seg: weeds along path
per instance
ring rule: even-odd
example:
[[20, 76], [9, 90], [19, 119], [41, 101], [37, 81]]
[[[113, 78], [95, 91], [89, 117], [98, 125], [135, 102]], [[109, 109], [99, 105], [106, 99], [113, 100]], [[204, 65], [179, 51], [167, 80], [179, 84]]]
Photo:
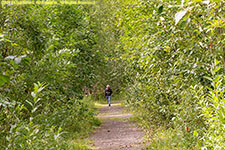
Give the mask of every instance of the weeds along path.
[[133, 115], [125, 112], [123, 107], [120, 104], [120, 102], [118, 102], [113, 104], [110, 108], [107, 104], [100, 109], [100, 113], [98, 117], [103, 121], [102, 125], [99, 127], [89, 139], [93, 141], [94, 141], [94, 147], [98, 150], [121, 150], [119, 149], [128, 150], [141, 150], [145, 146], [143, 143], [144, 138], [144, 134], [140, 129], [136, 127], [134, 123], [129, 122], [129, 118]]

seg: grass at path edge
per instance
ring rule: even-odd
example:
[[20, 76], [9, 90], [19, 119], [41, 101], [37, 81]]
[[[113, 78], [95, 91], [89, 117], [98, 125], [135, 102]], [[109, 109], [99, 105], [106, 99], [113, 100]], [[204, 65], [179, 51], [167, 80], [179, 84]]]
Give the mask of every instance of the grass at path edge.
[[88, 137], [93, 133], [95, 129], [101, 125], [102, 121], [96, 117], [99, 110], [94, 101], [91, 97], [84, 97], [83, 101], [87, 104], [87, 108], [91, 110], [92, 114], [92, 116], [95, 118], [91, 120], [93, 121], [91, 122], [81, 122], [83, 128], [82, 129], [81, 128], [79, 133], [75, 132], [74, 131], [73, 127], [67, 127], [72, 129], [68, 130], [72, 132], [68, 133], [65, 139], [69, 146], [69, 150], [87, 150], [94, 149], [93, 145], [93, 141], [88, 140], [87, 137]]

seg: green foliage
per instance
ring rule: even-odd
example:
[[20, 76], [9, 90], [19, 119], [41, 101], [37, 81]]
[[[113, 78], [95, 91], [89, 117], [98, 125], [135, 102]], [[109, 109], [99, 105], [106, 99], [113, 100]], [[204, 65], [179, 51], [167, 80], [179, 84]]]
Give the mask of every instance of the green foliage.
[[145, 149], [148, 150], [173, 150], [171, 149], [176, 150], [196, 150], [200, 149], [200, 147], [194, 146], [190, 147], [189, 143], [186, 141], [190, 140], [190, 133], [184, 133], [178, 129], [170, 129], [160, 130], [158, 129], [155, 134], [151, 141], [151, 144]]
[[[201, 110], [203, 106], [199, 105], [200, 100], [195, 97], [196, 93], [195, 90], [198, 91], [203, 87], [203, 93], [207, 95], [209, 92], [207, 89], [211, 83], [205, 76], [211, 77], [210, 67], [212, 62], [215, 58], [224, 62], [224, 18], [221, 13], [224, 11], [224, 1], [160, 1], [156, 0], [152, 1], [140, 0], [128, 1], [112, 1], [105, 1], [105, 14], [109, 13], [111, 15], [106, 15], [107, 19], [103, 21], [103, 30], [107, 32], [104, 36], [113, 42], [114, 54], [114, 59], [123, 64], [124, 68], [127, 85], [124, 86], [124, 91], [127, 96], [127, 103], [137, 114], [143, 127], [147, 130], [151, 130], [162, 126], [166, 128], [174, 128], [173, 132], [180, 131], [181, 135], [173, 138], [177, 140], [180, 139], [183, 146], [182, 148], [189, 149], [193, 147], [204, 147], [205, 142], [199, 143], [200, 139], [204, 137], [205, 133], [212, 133], [207, 131], [208, 125], [207, 120], [203, 115]], [[189, 136], [183, 136], [187, 134], [186, 127], [190, 128], [188, 132]], [[221, 136], [215, 136], [214, 142]], [[222, 75], [225, 71], [220, 71]], [[169, 140], [172, 141], [173, 137]]]
[[100, 62], [104, 60], [102, 53], [96, 52], [95, 46], [97, 35], [95, 32], [95, 24], [89, 15], [95, 9], [91, 6], [57, 5], [6, 5], [1, 10], [0, 43], [0, 57], [1, 61], [0, 66], [0, 129], [0, 149], [69, 149], [70, 147], [83, 146], [79, 143], [73, 143], [67, 142], [73, 139], [78, 139], [87, 136], [94, 127], [100, 124], [99, 120], [94, 117], [93, 99], [83, 100], [83, 96], [82, 87], [86, 85], [91, 88], [97, 79], [95, 66], [99, 67], [106, 64]]
[[[195, 0], [188, 1], [134, 0], [102, 0], [96, 5], [6, 5], [1, 7], [0, 16], [0, 126], [0, 134], [1, 148], [16, 149], [23, 149], [27, 147], [31, 149], [55, 149], [82, 148], [79, 143], [67, 142], [70, 137], [74, 138], [86, 136], [96, 126], [101, 123], [94, 118], [93, 99], [103, 99], [103, 91], [106, 85], [110, 84], [114, 92], [114, 99], [119, 94], [126, 95], [127, 104], [137, 115], [142, 126], [149, 135], [156, 134], [152, 144], [149, 148], [176, 149], [189, 149], [198, 148], [221, 149], [224, 145], [223, 135], [224, 117], [224, 100], [223, 95], [224, 73], [223, 66], [218, 66], [217, 62], [211, 67], [212, 62], [216, 59], [225, 64], [224, 35], [224, 1], [215, 0], [211, 1]], [[82, 89], [85, 85], [92, 92], [92, 96], [84, 99]], [[164, 131], [156, 130], [152, 131], [160, 126], [168, 130]], [[158, 143], [165, 143], [165, 147], [159, 147]], [[167, 137], [161, 139], [161, 135]], [[83, 149], [89, 149], [85, 145]]]
[[206, 95], [203, 94], [202, 91], [196, 93], [197, 98], [200, 99], [199, 103], [201, 106], [202, 115], [204, 116], [207, 127], [201, 142], [205, 143], [203, 148], [210, 149], [223, 149], [224, 145], [224, 138], [223, 138], [225, 133], [224, 126], [224, 117], [225, 113], [224, 104], [225, 103], [224, 96], [224, 75], [219, 72], [223, 68], [216, 59], [211, 68], [211, 77], [206, 77], [207, 79], [211, 81], [211, 85], [208, 88], [209, 93]]

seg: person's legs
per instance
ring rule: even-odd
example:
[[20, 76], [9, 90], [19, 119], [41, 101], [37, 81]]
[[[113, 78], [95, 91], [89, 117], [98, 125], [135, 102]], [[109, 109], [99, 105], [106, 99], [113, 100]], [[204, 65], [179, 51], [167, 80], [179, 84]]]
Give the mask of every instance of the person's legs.
[[107, 96], [107, 98], [109, 106], [111, 106], [111, 96]]

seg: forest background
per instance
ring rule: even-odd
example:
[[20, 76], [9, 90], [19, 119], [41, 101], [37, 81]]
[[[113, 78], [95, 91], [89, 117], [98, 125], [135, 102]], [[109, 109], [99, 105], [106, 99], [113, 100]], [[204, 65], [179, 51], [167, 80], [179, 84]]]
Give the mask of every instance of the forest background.
[[[0, 5], [0, 71], [0, 149], [62, 149], [87, 148], [86, 144], [79, 140], [88, 135], [100, 122], [95, 116], [94, 101], [103, 99], [103, 91], [106, 85], [110, 84], [116, 96], [123, 101], [131, 110], [135, 112], [137, 121], [151, 139], [148, 149], [223, 149], [224, 145], [225, 124], [224, 75], [225, 56], [224, 37], [225, 33], [224, 0], [214, 0], [209, 1], [197, 0], [184, 0], [180, 1], [156, 0], [149, 1], [145, 0], [102, 0], [93, 5], [68, 5], [64, 4], [48, 5]], [[82, 89], [85, 85], [92, 93], [90, 97], [84, 97]], [[76, 141], [69, 142], [72, 138]]]

